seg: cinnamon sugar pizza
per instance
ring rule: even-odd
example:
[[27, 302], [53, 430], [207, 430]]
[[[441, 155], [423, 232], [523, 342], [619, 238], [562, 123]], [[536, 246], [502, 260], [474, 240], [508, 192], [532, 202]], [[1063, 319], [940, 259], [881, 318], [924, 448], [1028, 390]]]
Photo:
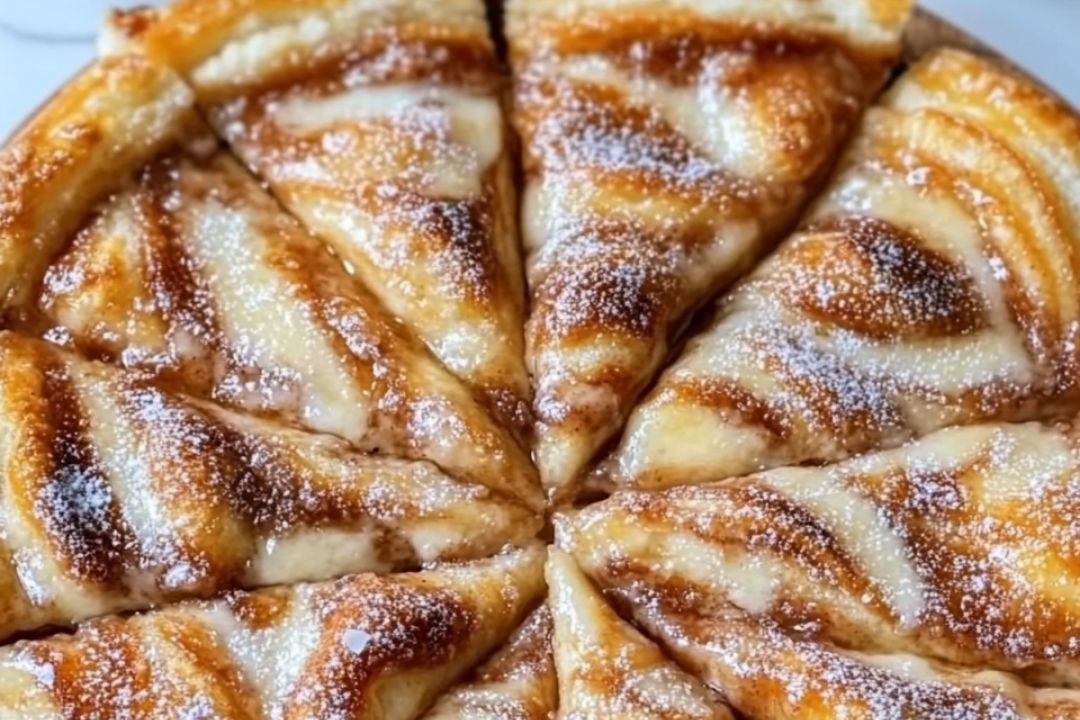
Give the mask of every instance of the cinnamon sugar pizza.
[[507, 5], [466, 0], [181, 0], [161, 8], [114, 12], [105, 24], [101, 57], [50, 100], [0, 151], [0, 720], [1080, 720], [1080, 119], [1045, 90], [1002, 62], [911, 36], [909, 0], [509, 0]]

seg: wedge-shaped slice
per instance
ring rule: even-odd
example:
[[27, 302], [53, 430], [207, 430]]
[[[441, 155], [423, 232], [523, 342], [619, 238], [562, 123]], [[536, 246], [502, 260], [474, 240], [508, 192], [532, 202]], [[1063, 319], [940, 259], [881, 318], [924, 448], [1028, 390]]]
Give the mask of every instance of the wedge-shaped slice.
[[126, 619], [111, 617], [90, 623], [74, 635], [21, 643], [0, 650], [0, 718], [45, 720], [79, 718], [150, 720], [189, 720], [193, 718], [225, 718], [240, 720], [413, 720], [447, 687], [504, 640], [543, 594], [543, 548], [535, 547], [468, 564], [439, 566], [432, 571], [386, 577], [355, 575], [335, 582], [233, 594], [217, 601], [184, 604]]
[[574, 720], [599, 720], [609, 718], [619, 720], [730, 720], [732, 716], [723, 700], [696, 679], [682, 671], [655, 646], [617, 616], [593, 587], [572, 558], [563, 551], [551, 549], [546, 571], [549, 588], [549, 600], [555, 620], [554, 644], [560, 696], [559, 717]]
[[[200, 124], [189, 96], [185, 114], [176, 112], [188, 141], [148, 152], [130, 168], [115, 168], [98, 154], [63, 155], [65, 138], [78, 127], [91, 136], [113, 132], [103, 118], [95, 125], [84, 109], [48, 108], [0, 161], [12, 203], [27, 208], [74, 192], [69, 183], [87, 176], [108, 189], [93, 204], [61, 205], [51, 222], [0, 227], [0, 240], [23, 269], [23, 279], [41, 267], [40, 255], [27, 255], [25, 245], [33, 245], [50, 265], [30, 292], [20, 291], [21, 327], [129, 367], [145, 369], [180, 382], [186, 392], [210, 397], [241, 410], [270, 414], [348, 439], [361, 449], [432, 461], [454, 476], [477, 481], [540, 508], [542, 498], [533, 466], [510, 432], [495, 422], [464, 384], [451, 374], [346, 271], [324, 246], [284, 212], [241, 167], [219, 149], [208, 127]], [[86, 103], [112, 109], [109, 122], [121, 124], [116, 115], [154, 112], [155, 103], [116, 100], [125, 65], [109, 59], [88, 74], [103, 86]], [[31, 150], [35, 157], [57, 156], [79, 169], [35, 179], [41, 170], [15, 161]], [[103, 144], [112, 147], [129, 141], [116, 132]]]
[[828, 168], [863, 107], [881, 87], [896, 56], [909, 1], [840, 3], [772, 0], [714, 3], [615, 0], [599, 3], [510, 0], [507, 26], [516, 77], [516, 120], [525, 148], [524, 236], [532, 307], [526, 331], [528, 364], [534, 377], [538, 437], [537, 456], [545, 486], [558, 490], [574, 480], [599, 449], [621, 427], [633, 403], [659, 367], [689, 311], [748, 268], [789, 224]]
[[646, 583], [627, 593], [617, 593], [638, 606], [638, 621], [665, 643], [671, 653], [709, 683], [724, 688], [745, 716], [759, 720], [833, 720], [839, 717], [861, 720], [892, 718], [903, 720], [1071, 720], [1080, 714], [1080, 692], [1072, 689], [1030, 687], [1007, 673], [951, 665], [902, 653], [874, 654], [846, 650], [798, 638], [734, 609], [706, 611], [690, 610]]
[[947, 49], [929, 57], [907, 73], [867, 118], [836, 179], [803, 228], [722, 304], [712, 328], [696, 339], [630, 420], [625, 438], [601, 476], [641, 487], [669, 486], [809, 461], [832, 461], [870, 449], [891, 447], [945, 426], [991, 420], [1024, 421], [1080, 406], [1080, 294], [1080, 120], [1052, 97], [988, 61]]
[[193, 132], [198, 140], [207, 137], [198, 131], [198, 120], [192, 112], [192, 93], [172, 74], [135, 57], [123, 56], [99, 62], [70, 83], [29, 123], [0, 155], [0, 325], [19, 317], [19, 309], [28, 299], [46, 263], [65, 240], [83, 221], [85, 212], [110, 189], [116, 175], [128, 173], [158, 151], [184, 141]]
[[0, 332], [0, 636], [189, 596], [205, 596], [233, 588], [332, 578], [350, 572], [410, 569], [432, 560], [486, 557], [509, 543], [525, 543], [538, 531], [542, 520], [529, 509], [486, 488], [453, 480], [430, 464], [359, 454], [338, 438], [304, 432], [159, 390], [138, 375], [79, 359], [47, 343]]
[[163, 10], [115, 15], [105, 48], [138, 46], [158, 60], [173, 64], [189, 79], [215, 127], [253, 170], [266, 179], [280, 199], [312, 230], [326, 239], [391, 311], [406, 322], [450, 369], [482, 392], [504, 420], [522, 429], [527, 422], [528, 383], [523, 358], [524, 295], [508, 139], [499, 99], [500, 81], [481, 0], [321, 0], [315, 3], [284, 3], [277, 0], [183, 0]]
[[558, 703], [558, 692], [552, 647], [552, 618], [547, 605], [543, 605], [531, 615], [522, 627], [517, 630], [506, 646], [487, 662], [466, 682], [444, 695], [430, 712], [424, 716], [424, 720], [553, 720]]
[[[561, 543], [572, 550], [586, 572], [605, 588], [654, 589], [633, 599], [634, 607], [663, 609], [641, 615], [690, 666], [708, 665], [710, 682], [725, 692], [739, 711], [756, 717], [826, 717], [828, 707], [850, 707], [854, 717], [958, 717], [929, 709], [936, 705], [977, 708], [1046, 703], [1055, 693], [1032, 695], [1026, 687], [1076, 688], [1080, 680], [1080, 597], [1073, 589], [1080, 580], [1080, 454], [1080, 424], [983, 425], [939, 431], [913, 444], [823, 468], [788, 468], [708, 485], [677, 488], [660, 493], [622, 492], [563, 523]], [[907, 703], [907, 714], [890, 715], [882, 709], [890, 698]], [[991, 687], [993, 692], [945, 687], [953, 683]], [[793, 686], [807, 690], [805, 705], [786, 691]], [[1065, 695], [1074, 714], [1080, 711], [1080, 694]], [[962, 717], [1014, 717], [983, 710]]]

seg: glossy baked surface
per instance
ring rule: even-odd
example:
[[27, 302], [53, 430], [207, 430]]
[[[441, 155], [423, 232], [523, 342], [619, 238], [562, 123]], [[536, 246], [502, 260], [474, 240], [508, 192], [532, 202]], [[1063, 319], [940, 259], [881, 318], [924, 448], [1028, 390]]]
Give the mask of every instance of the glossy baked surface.
[[738, 710], [753, 718], [834, 717], [840, 707], [852, 717], [889, 717], [889, 703], [902, 701], [906, 717], [1074, 717], [1080, 710], [1080, 658], [1080, 605], [1074, 589], [1080, 564], [1076, 519], [1080, 510], [1080, 435], [1074, 422], [1053, 424], [986, 425], [942, 430], [904, 448], [872, 454], [823, 468], [790, 468], [656, 493], [624, 491], [561, 522], [561, 545], [572, 551], [587, 573], [616, 596], [677, 658], [727, 695]]
[[[507, 9], [510, 79], [477, 0], [182, 0], [164, 9], [115, 13], [102, 40], [103, 58], [69, 85], [0, 153], [0, 644], [0, 720], [380, 720], [666, 720], [788, 718], [1060, 720], [1080, 717], [1080, 454], [1076, 354], [1080, 120], [1012, 69], [954, 50], [931, 52], [875, 99], [895, 65], [910, 4], [904, 0], [594, 0], [513, 0]], [[750, 268], [638, 409], [614, 454], [608, 445], [699, 307]], [[512, 78], [522, 158], [524, 254], [519, 249], [513, 139], [502, 108]], [[762, 264], [756, 261], [798, 220], [798, 231]]]
[[628, 429], [600, 479], [644, 487], [661, 487], [697, 481], [718, 470], [729, 475], [806, 461], [828, 462], [871, 449], [893, 446], [941, 427], [997, 419], [1024, 420], [1077, 410], [1080, 244], [1080, 121], [1068, 108], [1005, 69], [957, 50], [932, 53], [903, 76], [868, 114], [825, 194], [818, 199], [799, 231], [718, 306], [712, 326], [692, 341], [629, 421]]
[[144, 377], [81, 359], [48, 343], [0, 332], [0, 510], [4, 531], [0, 552], [0, 636], [177, 599], [214, 595], [226, 589], [332, 578], [349, 572], [406, 570], [434, 560], [485, 557], [509, 543], [528, 542], [541, 527], [541, 519], [524, 506], [484, 486], [456, 480], [429, 463], [361, 453], [339, 438], [306, 432], [160, 389]]
[[227, 595], [215, 601], [188, 603], [126, 619], [108, 618], [89, 623], [73, 636], [19, 643], [0, 650], [0, 717], [187, 720], [191, 718], [312, 720], [334, 718], [404, 720], [416, 717], [434, 698], [505, 639], [543, 594], [543, 548], [532, 546], [487, 560], [386, 577], [359, 575], [324, 583]]
[[538, 467], [549, 494], [573, 496], [573, 486], [597, 451], [620, 429], [632, 406], [667, 356], [669, 343], [684, 326], [688, 313], [741, 275], [778, 239], [828, 170], [866, 103], [877, 93], [897, 59], [907, 3], [850, 2], [849, 17], [830, 20], [824, 3], [554, 3], [524, 0], [508, 3], [508, 35], [515, 76], [515, 123], [522, 138], [525, 180], [522, 219], [531, 307], [527, 330], [527, 359], [534, 379]]
[[[523, 436], [527, 433], [529, 386], [522, 355], [523, 296], [509, 140], [500, 103], [501, 79], [481, 1], [383, 3], [382, 11], [357, 0], [318, 3], [298, 13], [273, 2], [208, 3], [198, 0], [112, 19], [114, 46], [139, 50], [182, 71], [211, 122], [244, 162], [268, 183], [277, 197], [314, 233], [326, 240], [366, 286], [450, 368], [484, 396], [498, 417]], [[234, 33], [220, 33], [220, 26], [233, 26]]]

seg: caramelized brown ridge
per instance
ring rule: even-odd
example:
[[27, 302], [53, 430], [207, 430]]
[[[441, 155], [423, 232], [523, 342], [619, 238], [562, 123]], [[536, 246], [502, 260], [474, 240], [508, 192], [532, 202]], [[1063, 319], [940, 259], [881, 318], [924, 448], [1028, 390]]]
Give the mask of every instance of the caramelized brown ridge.
[[[88, 419], [84, 413], [81, 400], [64, 365], [42, 354], [40, 398], [45, 398], [40, 430], [49, 436], [41, 439], [41, 447], [47, 448], [51, 456], [42, 463], [42, 472], [31, 486], [19, 488], [25, 495], [15, 501], [27, 502], [32, 509], [29, 514], [40, 522], [52, 554], [76, 577], [109, 587], [120, 585], [125, 581], [125, 566], [133, 563], [139, 552], [135, 537], [125, 521], [109, 480], [99, 462]], [[22, 409], [32, 411], [31, 407], [24, 405]]]
[[645, 198], [657, 193], [687, 202], [713, 202], [726, 212], [750, 213], [766, 189], [749, 179], [741, 178], [723, 168], [649, 107], [631, 101], [619, 90], [589, 83], [539, 75], [534, 78], [525, 70], [519, 79], [517, 123], [524, 137], [524, 167], [527, 175], [552, 175], [551, 183], [593, 183], [623, 192], [630, 198]]
[[85, 631], [79, 652], [68, 653], [65, 646], [33, 646], [23, 651], [25, 660], [32, 667], [36, 666], [52, 676], [58, 703], [69, 711], [72, 717], [108, 717], [126, 713], [133, 717], [146, 717], [176, 697], [162, 697], [160, 701], [148, 692], [152, 684], [151, 668], [140, 652], [137, 633], [121, 621], [113, 619], [98, 623]]
[[323, 97], [351, 88], [395, 82], [426, 81], [468, 88], [481, 93], [493, 92], [498, 86], [497, 62], [488, 37], [466, 29], [447, 27], [426, 28], [421, 25], [374, 28], [348, 41], [310, 53], [299, 62], [287, 64], [273, 72], [261, 75], [256, 83], [245, 77], [242, 86], [209, 87], [200, 90], [200, 103], [212, 108], [236, 105], [252, 107], [265, 105], [297, 92], [307, 97]]
[[849, 216], [814, 222], [804, 230], [799, 241], [784, 254], [781, 266], [776, 270], [775, 293], [813, 319], [878, 340], [945, 337], [983, 330], [988, 326], [984, 302], [964, 268], [926, 246], [926, 241], [879, 219]]
[[770, 437], [777, 443], [784, 441], [791, 433], [791, 419], [782, 409], [774, 406], [768, 400], [756, 396], [734, 381], [721, 378], [710, 378], [699, 380], [684, 380], [665, 389], [676, 398], [700, 404], [722, 413], [733, 423], [763, 428]]
[[[575, 254], [573, 262], [558, 263], [535, 289], [533, 301], [536, 321], [530, 324], [529, 332], [535, 343], [560, 342], [570, 344], [590, 341], [597, 331], [647, 339], [662, 337], [670, 321], [671, 306], [680, 293], [681, 285], [677, 271], [680, 238], [668, 238], [639, 224], [594, 218], [581, 219], [577, 225], [574, 218], [563, 218], [567, 231], [574, 234], [575, 247], [566, 247], [565, 252]], [[696, 241], [687, 237], [684, 241], [692, 246]]]
[[288, 720], [303, 720], [314, 717], [354, 717], [363, 712], [370, 697], [369, 687], [381, 678], [392, 673], [435, 667], [449, 660], [474, 631], [480, 619], [475, 608], [468, 607], [460, 594], [436, 587], [427, 588], [385, 583], [369, 576], [344, 580], [320, 590], [314, 600], [318, 608], [321, 636], [337, 641], [322, 643], [308, 662], [297, 684], [299, 691], [284, 705], [282, 717]]
[[586, 12], [569, 22], [549, 22], [543, 28], [541, 50], [565, 55], [602, 53], [616, 59], [622, 66], [682, 83], [695, 76], [722, 51], [741, 57], [744, 72], [753, 72], [752, 65], [763, 59], [789, 56], [803, 63], [814, 62], [841, 63], [858, 68], [876, 83], [878, 75], [888, 71], [894, 61], [895, 48], [857, 46], [839, 35], [811, 31], [792, 25], [710, 18], [692, 10], [666, 7], [661, 9], [623, 9], [617, 12]]
[[[476, 305], [476, 313], [494, 303], [501, 288], [499, 269], [488, 245], [495, 230], [496, 198], [488, 170], [484, 189], [479, 196], [462, 199], [432, 196], [410, 189], [406, 184], [390, 181], [371, 187], [350, 188], [355, 203], [374, 218], [377, 231], [391, 233], [403, 239], [406, 247], [395, 249], [410, 256], [419, 254], [433, 256], [445, 275], [441, 280], [451, 292]], [[386, 257], [386, 265], [392, 265], [394, 258]]]

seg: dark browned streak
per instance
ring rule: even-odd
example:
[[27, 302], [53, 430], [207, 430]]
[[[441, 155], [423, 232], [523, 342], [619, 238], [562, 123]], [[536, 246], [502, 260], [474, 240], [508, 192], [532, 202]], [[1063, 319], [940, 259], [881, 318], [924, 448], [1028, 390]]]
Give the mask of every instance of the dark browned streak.
[[[782, 277], [778, 289], [788, 302], [816, 320], [878, 340], [951, 337], [984, 329], [989, 325], [985, 303], [966, 269], [928, 247], [926, 241], [913, 233], [883, 220], [869, 217], [839, 216], [812, 223], [801, 232], [799, 241], [783, 257], [795, 267], [808, 269], [809, 277], [794, 279], [785, 288]], [[816, 290], [825, 282], [831, 290], [826, 298]]]
[[[390, 673], [428, 668], [447, 661], [475, 630], [480, 619], [475, 609], [467, 606], [460, 595], [438, 587], [422, 588], [365, 575], [345, 579], [320, 589], [315, 601], [321, 620], [321, 640], [296, 684], [297, 691], [289, 697], [283, 710], [283, 720], [308, 720], [315, 717], [357, 717], [365, 710], [371, 685]], [[361, 652], [353, 652], [342, 638], [348, 631], [366, 633], [370, 640]]]
[[45, 404], [44, 429], [52, 436], [44, 443], [50, 454], [45, 473], [33, 491], [33, 516], [41, 522], [54, 556], [63, 563], [74, 576], [111, 588], [121, 587], [125, 580], [125, 572], [138, 550], [134, 533], [125, 521], [107, 475], [101, 466], [93, 443], [90, 422], [83, 409], [79, 395], [62, 364], [42, 356], [43, 397]]

